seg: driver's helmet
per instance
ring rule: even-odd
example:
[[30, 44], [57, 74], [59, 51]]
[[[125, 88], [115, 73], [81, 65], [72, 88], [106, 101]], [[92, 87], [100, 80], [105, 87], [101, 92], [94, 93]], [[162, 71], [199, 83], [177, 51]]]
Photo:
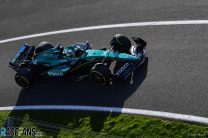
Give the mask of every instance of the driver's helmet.
[[65, 52], [67, 57], [72, 57], [70, 58], [75, 57], [75, 52], [71, 49], [69, 49]]
[[80, 57], [83, 53], [84, 52], [83, 49], [80, 48], [80, 46], [76, 46], [74, 49], [75, 55], [76, 57]]
[[82, 49], [78, 46], [71, 46], [70, 49], [67, 49], [66, 54], [68, 57], [80, 57], [83, 53], [83, 49]]

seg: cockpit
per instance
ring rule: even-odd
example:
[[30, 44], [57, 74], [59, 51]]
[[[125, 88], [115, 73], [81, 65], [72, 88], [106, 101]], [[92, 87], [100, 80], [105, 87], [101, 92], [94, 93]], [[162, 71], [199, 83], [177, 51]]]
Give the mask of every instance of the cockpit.
[[87, 43], [81, 43], [73, 44], [67, 47], [66, 47], [61, 46], [61, 44], [55, 48], [58, 49], [59, 52], [61, 57], [72, 58], [78, 58], [82, 56], [85, 52], [85, 50], [90, 49], [92, 49], [91, 43], [90, 45], [87, 41]]
[[62, 46], [58, 46], [57, 49], [59, 50], [60, 54], [60, 56], [66, 56], [68, 58], [73, 58], [77, 57], [77, 58], [81, 57], [84, 52], [84, 49], [81, 48], [77, 45], [73, 45], [65, 48]]
[[84, 50], [77, 45], [73, 45], [75, 46], [70, 46], [66, 48], [64, 48], [63, 53], [65, 53], [67, 57], [77, 57], [77, 58], [81, 57], [84, 52]]

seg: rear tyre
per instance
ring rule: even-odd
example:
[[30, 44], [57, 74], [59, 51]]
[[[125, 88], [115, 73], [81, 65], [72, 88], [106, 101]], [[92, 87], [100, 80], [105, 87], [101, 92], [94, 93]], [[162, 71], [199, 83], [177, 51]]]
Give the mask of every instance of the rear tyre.
[[49, 49], [53, 48], [53, 45], [45, 41], [44, 41], [40, 43], [39, 43], [36, 49], [35, 50], [36, 55], [37, 54]]
[[110, 84], [111, 76], [111, 72], [108, 67], [101, 63], [99, 63], [95, 64], [95, 66], [91, 69], [90, 73], [90, 77], [92, 81], [96, 83], [97, 85], [101, 86], [105, 86], [109, 84]]
[[33, 76], [32, 72], [24, 68], [22, 68], [22, 69], [18, 71], [15, 75], [15, 82], [20, 86], [24, 88], [27, 88], [31, 86], [33, 80]]

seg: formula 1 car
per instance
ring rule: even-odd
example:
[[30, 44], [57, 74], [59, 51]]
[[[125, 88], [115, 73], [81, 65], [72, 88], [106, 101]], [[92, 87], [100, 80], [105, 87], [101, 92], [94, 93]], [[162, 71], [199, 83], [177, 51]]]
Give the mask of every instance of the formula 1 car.
[[[41, 78], [48, 79], [59, 79], [63, 80], [67, 79], [76, 80], [81, 78], [84, 76], [89, 76], [97, 85], [104, 86], [109, 84], [113, 79], [117, 79], [124, 80], [130, 76], [133, 71], [137, 68], [143, 63], [145, 59], [145, 55], [146, 43], [143, 39], [139, 38], [132, 37], [136, 45], [132, 46], [130, 40], [126, 37], [122, 35], [118, 34], [113, 37], [110, 43], [111, 47], [107, 49], [92, 49], [92, 45], [88, 42], [84, 43], [78, 43], [74, 44], [64, 47], [60, 44], [54, 47], [53, 45], [47, 42], [41, 42], [37, 47], [33, 46], [30, 46], [26, 44], [22, 45], [14, 57], [10, 60], [9, 64], [16, 72], [15, 77], [14, 77], [17, 84], [22, 87], [31, 87], [33, 83]], [[122, 65], [116, 72], [112, 73], [109, 67], [112, 61], [118, 61], [122, 63]]]

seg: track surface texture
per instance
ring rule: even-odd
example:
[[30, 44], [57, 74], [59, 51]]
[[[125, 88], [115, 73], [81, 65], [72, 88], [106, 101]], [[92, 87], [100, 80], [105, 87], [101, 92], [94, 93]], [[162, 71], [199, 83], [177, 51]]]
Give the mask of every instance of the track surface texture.
[[[172, 26], [152, 26], [106, 29], [78, 32], [47, 36], [30, 39], [11, 42], [0, 44], [0, 106], [23, 105], [84, 105], [107, 106], [131, 108], [152, 110], [170, 112], [187, 114], [208, 117], [208, 48], [208, 25], [174, 25]], [[198, 1], [194, 0], [156, 0], [152, 1], [148, 0], [134, 0], [130, 1], [126, 0], [87, 0], [58, 0], [60, 1], [30, 0], [0, 0], [0, 40], [26, 35], [64, 29], [107, 24], [124, 23], [154, 21], [187, 20], [204, 20], [208, 19], [208, 0], [202, 0]], [[147, 41], [147, 59], [143, 66], [134, 73], [133, 83], [129, 81], [123, 82], [118, 82], [112, 86], [102, 87], [95, 86], [90, 80], [84, 80], [80, 82], [66, 82], [62, 83], [48, 82], [40, 82], [30, 89], [23, 89], [16, 85], [13, 78], [15, 72], [7, 67], [10, 59], [16, 52], [20, 44], [27, 43], [33, 45], [37, 45], [40, 41], [45, 40], [55, 44], [60, 42], [64, 45], [71, 44], [77, 42], [84, 42], [87, 40], [92, 43], [94, 48], [101, 48], [109, 46], [109, 41], [115, 33], [121, 33], [130, 36], [135, 36], [140, 37]]]

